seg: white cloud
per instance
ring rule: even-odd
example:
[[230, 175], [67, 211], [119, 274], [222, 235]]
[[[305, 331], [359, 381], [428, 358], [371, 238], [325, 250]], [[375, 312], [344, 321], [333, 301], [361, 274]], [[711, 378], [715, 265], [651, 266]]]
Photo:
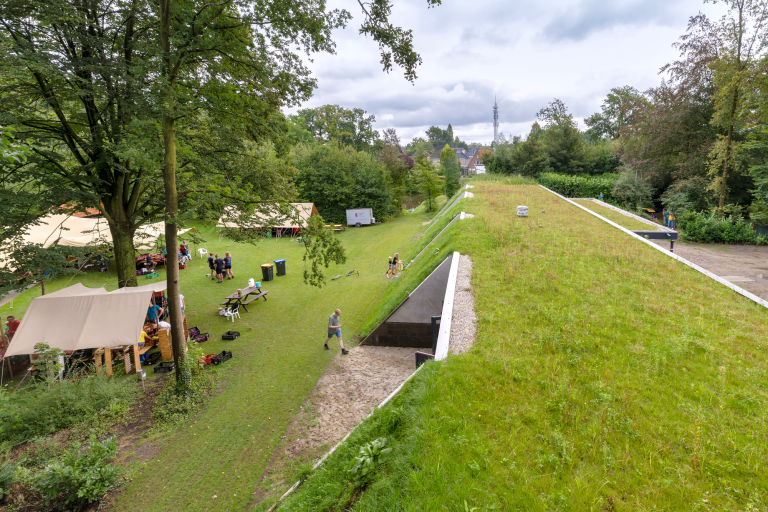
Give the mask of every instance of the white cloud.
[[334, 0], [329, 7], [348, 8], [355, 18], [346, 30], [336, 31], [337, 55], [318, 55], [310, 65], [318, 81], [318, 89], [305, 107], [333, 104], [363, 108], [377, 117], [377, 129], [396, 127], [402, 140], [424, 135], [424, 130], [433, 124], [444, 128], [451, 122], [455, 134], [468, 141], [490, 141], [492, 137], [492, 107], [495, 93], [499, 100], [501, 129], [506, 135], [527, 133], [537, 111], [555, 97], [563, 100], [578, 120], [598, 110], [602, 99], [611, 87], [629, 85], [644, 90], [659, 83], [658, 68], [677, 56], [671, 45], [685, 31], [688, 17], [699, 12], [722, 12], [721, 6], [704, 5], [697, 0], [616, 0], [612, 3], [601, 0], [553, 0], [531, 4], [482, 0], [470, 2], [445, 2], [437, 8], [427, 9], [425, 0], [394, 0], [392, 19], [396, 24], [413, 30], [415, 46], [424, 62], [417, 72], [419, 77], [413, 85], [405, 81], [400, 70], [382, 73], [377, 43], [357, 34], [360, 16], [351, 0]]

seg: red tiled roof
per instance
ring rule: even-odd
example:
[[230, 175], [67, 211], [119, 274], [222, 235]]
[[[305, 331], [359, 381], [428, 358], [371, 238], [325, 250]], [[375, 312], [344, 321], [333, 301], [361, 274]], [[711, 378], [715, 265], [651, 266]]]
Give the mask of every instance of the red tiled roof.
[[[72, 213], [72, 217], [77, 217], [82, 218], [101, 214], [100, 210], [96, 208], [85, 208], [85, 212], [81, 211], [76, 212]], [[73, 210], [77, 207], [74, 206], [63, 205], [59, 206], [64, 209], [68, 209]]]

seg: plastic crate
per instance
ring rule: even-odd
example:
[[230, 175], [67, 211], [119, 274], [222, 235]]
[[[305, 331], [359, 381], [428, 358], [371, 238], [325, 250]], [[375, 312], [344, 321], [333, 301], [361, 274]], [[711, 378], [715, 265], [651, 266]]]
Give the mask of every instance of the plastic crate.
[[154, 368], [154, 373], [167, 373], [172, 372], [175, 368], [175, 363], [172, 361], [164, 361], [157, 364]]
[[198, 343], [204, 342], [209, 340], [209, 333], [199, 333], [199, 332], [192, 335], [192, 340]]
[[200, 328], [196, 326], [188, 329], [191, 336], [194, 333], [200, 333]]
[[224, 351], [221, 353], [216, 355], [212, 358], [211, 359], [211, 364], [216, 365], [218, 365], [232, 358], [232, 352], [230, 351]]
[[158, 363], [161, 359], [161, 353], [158, 351], [154, 352], [148, 352], [144, 355], [145, 359], [142, 363], [144, 365], [152, 365]]
[[225, 340], [232, 340], [236, 339], [240, 336], [240, 332], [236, 331], [227, 331], [226, 333], [222, 335], [222, 339]]

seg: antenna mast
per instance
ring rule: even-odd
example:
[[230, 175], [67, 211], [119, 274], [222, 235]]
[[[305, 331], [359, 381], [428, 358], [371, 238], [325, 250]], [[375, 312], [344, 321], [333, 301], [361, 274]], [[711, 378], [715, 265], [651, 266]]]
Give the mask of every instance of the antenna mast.
[[494, 139], [495, 144], [499, 141], [498, 126], [499, 128], [498, 115], [498, 106], [496, 101], [496, 97], [494, 97], [493, 116]]

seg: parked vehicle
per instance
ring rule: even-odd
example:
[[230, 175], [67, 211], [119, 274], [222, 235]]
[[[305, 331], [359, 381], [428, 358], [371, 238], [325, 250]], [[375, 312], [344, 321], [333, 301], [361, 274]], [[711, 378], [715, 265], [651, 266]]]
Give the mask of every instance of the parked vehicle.
[[371, 208], [362, 208], [360, 209], [350, 209], [346, 210], [347, 224], [349, 226], [360, 227], [364, 225], [371, 225], [376, 223], [373, 213]]

